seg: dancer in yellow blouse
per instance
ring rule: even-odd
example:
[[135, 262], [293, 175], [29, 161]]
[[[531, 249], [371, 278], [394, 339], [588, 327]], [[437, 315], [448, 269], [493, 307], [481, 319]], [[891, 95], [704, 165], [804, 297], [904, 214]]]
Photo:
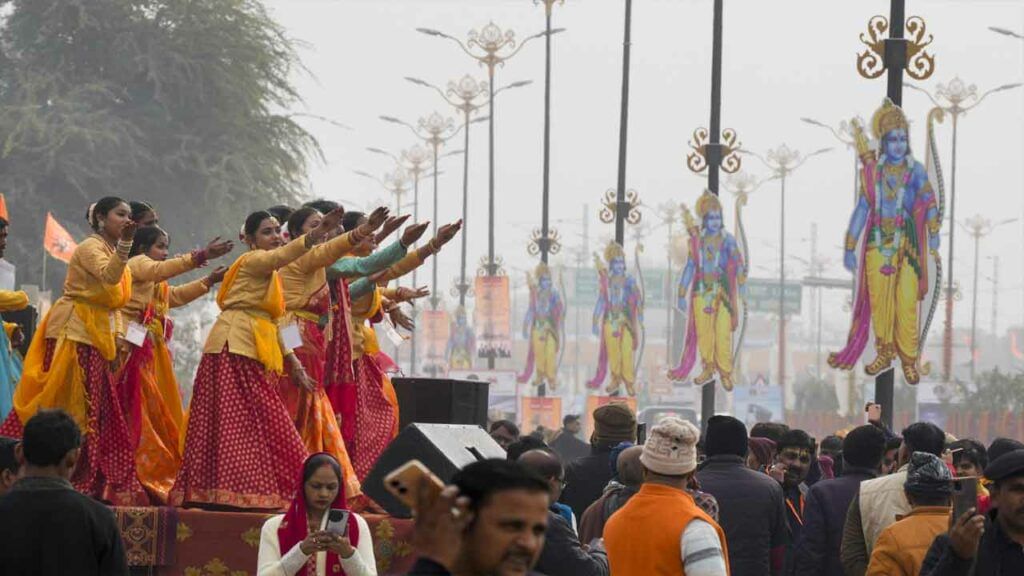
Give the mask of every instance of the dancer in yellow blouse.
[[[304, 368], [286, 344], [276, 322], [286, 313], [284, 291], [278, 271], [305, 255], [338, 226], [342, 213], [339, 209], [324, 216], [317, 227], [285, 245], [279, 222], [265, 210], [253, 213], [245, 220], [245, 240], [251, 249], [236, 260], [225, 276], [216, 300], [222, 310], [207, 339], [195, 381], [185, 441], [183, 463], [169, 497], [170, 505], [195, 504], [278, 510], [289, 503], [294, 490], [293, 477], [308, 453], [277, 391], [277, 378], [287, 364], [292, 379], [308, 387], [312, 386]], [[334, 251], [341, 245], [352, 246], [371, 234], [386, 220], [387, 209], [377, 209], [363, 226], [330, 241], [324, 249]]]
[[207, 294], [211, 288], [223, 278], [227, 268], [217, 268], [205, 277], [177, 286], [170, 286], [167, 280], [205, 265], [207, 261], [227, 254], [233, 247], [232, 242], [215, 239], [203, 249], [168, 259], [169, 235], [157, 226], [143, 227], [137, 232], [128, 265], [132, 275], [132, 297], [123, 311], [125, 321], [122, 326], [122, 356], [125, 360], [118, 376], [119, 396], [135, 448], [135, 463], [138, 477], [155, 504], [166, 505], [167, 497], [181, 463], [180, 438], [184, 428], [184, 416], [182, 402], [167, 343], [172, 335], [172, 324], [168, 314], [170, 309], [183, 306]]
[[23, 424], [40, 409], [60, 408], [69, 413], [83, 430], [85, 437], [79, 462], [72, 479], [75, 488], [98, 499], [117, 504], [145, 504], [149, 501], [136, 476], [131, 438], [116, 391], [112, 370], [117, 360], [116, 333], [121, 320], [119, 310], [127, 304], [131, 295], [131, 275], [126, 266], [136, 229], [128, 203], [119, 198], [106, 196], [90, 207], [86, 218], [95, 233], [78, 245], [69, 263], [62, 296], [54, 304], [38, 329], [26, 357], [23, 375], [14, 397], [14, 409], [0, 429], [0, 435], [20, 436]]

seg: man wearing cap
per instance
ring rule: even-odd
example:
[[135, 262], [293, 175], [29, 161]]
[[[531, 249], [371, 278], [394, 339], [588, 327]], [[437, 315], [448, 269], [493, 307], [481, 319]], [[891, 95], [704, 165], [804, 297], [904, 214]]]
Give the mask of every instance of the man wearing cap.
[[1024, 574], [1024, 450], [1017, 450], [1000, 455], [985, 468], [985, 477], [991, 481], [990, 493], [993, 509], [985, 516], [977, 515], [973, 509], [957, 518], [949, 535], [942, 534], [934, 541], [925, 558], [920, 574], [924, 576], [954, 576], [981, 575], [1006, 576]]
[[721, 528], [697, 506], [686, 488], [696, 468], [699, 430], [689, 422], [669, 416], [651, 430], [640, 457], [644, 470], [644, 483], [639, 492], [608, 520], [604, 530], [604, 538], [612, 574], [655, 576], [728, 576], [726, 537]]
[[567, 485], [560, 500], [571, 507], [576, 517], [581, 518], [587, 507], [599, 498], [612, 476], [612, 469], [609, 455], [613, 448], [623, 441], [636, 442], [636, 419], [629, 407], [622, 403], [610, 403], [596, 409], [593, 414], [594, 424], [594, 431], [591, 438], [591, 454], [570, 462], [566, 468], [566, 477]]
[[935, 455], [923, 452], [914, 452], [911, 457], [904, 488], [906, 496], [912, 507], [911, 512], [883, 530], [873, 550], [867, 572], [868, 576], [918, 576], [925, 556], [936, 536], [945, 532], [949, 528], [950, 500], [952, 492], [952, 475], [943, 461]]

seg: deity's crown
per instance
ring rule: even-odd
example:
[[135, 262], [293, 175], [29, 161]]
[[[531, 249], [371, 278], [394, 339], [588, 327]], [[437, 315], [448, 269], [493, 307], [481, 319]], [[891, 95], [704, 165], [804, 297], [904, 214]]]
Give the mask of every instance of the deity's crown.
[[622, 246], [612, 240], [607, 246], [604, 252], [605, 261], [610, 263], [614, 258], [625, 258], [625, 254]]
[[890, 99], [886, 98], [881, 106], [875, 113], [872, 118], [872, 132], [875, 139], [880, 140], [884, 136], [893, 130], [900, 128], [907, 130], [909, 129], [909, 124], [903, 111], [900, 107], [895, 105]]
[[709, 211], [716, 210], [721, 213], [722, 211], [722, 206], [717, 196], [711, 193], [710, 190], [705, 189], [704, 192], [698, 200], [696, 204], [696, 209], [698, 217], [702, 220]]
[[545, 263], [541, 262], [536, 267], [534, 273], [536, 278], [545, 277], [543, 276], [550, 277], [551, 274], [549, 266]]

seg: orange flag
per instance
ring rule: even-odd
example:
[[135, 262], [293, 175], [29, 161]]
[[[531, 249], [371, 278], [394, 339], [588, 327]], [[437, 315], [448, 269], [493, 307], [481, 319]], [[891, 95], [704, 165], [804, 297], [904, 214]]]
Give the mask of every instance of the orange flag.
[[4, 195], [0, 192], [0, 217], [9, 222], [8, 209], [7, 211], [6, 201]]
[[65, 228], [48, 212], [45, 228], [44, 237], [44, 248], [51, 256], [66, 263], [69, 263], [73, 252], [77, 248], [77, 244]]

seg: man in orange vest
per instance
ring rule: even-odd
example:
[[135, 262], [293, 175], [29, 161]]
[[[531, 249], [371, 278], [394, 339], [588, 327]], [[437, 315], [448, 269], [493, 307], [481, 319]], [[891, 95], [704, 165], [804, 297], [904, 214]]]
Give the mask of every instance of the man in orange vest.
[[697, 466], [697, 442], [701, 433], [692, 423], [669, 416], [651, 430], [640, 458], [644, 471], [644, 482], [639, 492], [607, 521], [604, 531], [604, 538], [612, 574], [656, 576], [728, 576], [726, 537], [715, 521], [698, 507], [686, 488]]

